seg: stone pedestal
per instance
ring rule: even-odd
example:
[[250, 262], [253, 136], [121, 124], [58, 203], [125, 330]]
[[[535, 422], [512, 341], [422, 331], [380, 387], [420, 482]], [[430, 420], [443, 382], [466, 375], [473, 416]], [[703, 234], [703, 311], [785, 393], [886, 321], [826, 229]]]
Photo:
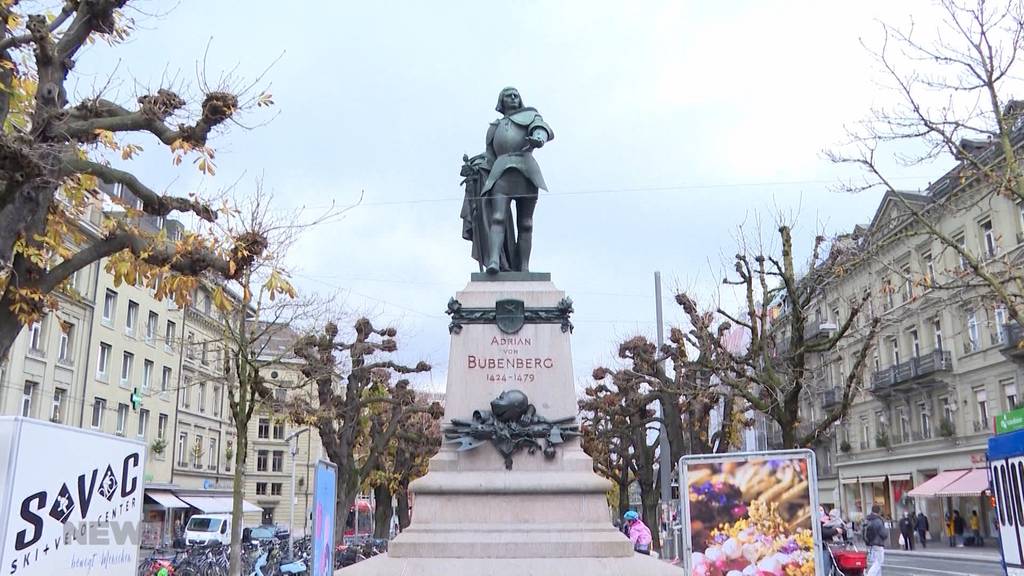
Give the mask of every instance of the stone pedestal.
[[[411, 526], [392, 542], [388, 553], [341, 570], [343, 576], [404, 574], [421, 576], [502, 575], [628, 574], [635, 575], [679, 574], [679, 569], [652, 558], [634, 553], [630, 541], [611, 525], [605, 495], [612, 485], [592, 471], [592, 460], [583, 452], [577, 438], [560, 445], [553, 460], [540, 453], [517, 452], [512, 469], [506, 471], [503, 458], [489, 443], [460, 453], [448, 444], [431, 460], [428, 475], [414, 482], [415, 507]], [[522, 389], [543, 418], [554, 419], [577, 414], [569, 331], [556, 321], [551, 323], [527, 323], [514, 334], [503, 333], [494, 323], [466, 323], [452, 336], [447, 383], [445, 422], [453, 418], [469, 419], [474, 410], [484, 410], [503, 390]], [[520, 299], [528, 309], [555, 308], [565, 295], [548, 280], [482, 281], [475, 279], [455, 297], [467, 309], [494, 309], [497, 300]]]

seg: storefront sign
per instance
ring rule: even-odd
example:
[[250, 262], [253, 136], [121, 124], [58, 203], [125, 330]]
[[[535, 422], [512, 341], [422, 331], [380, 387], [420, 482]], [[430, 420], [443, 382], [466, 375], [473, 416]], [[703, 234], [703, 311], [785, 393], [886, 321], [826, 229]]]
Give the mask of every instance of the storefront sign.
[[996, 429], [996, 434], [1002, 434], [1018, 430], [1024, 429], [1024, 408], [1019, 408], [1015, 410], [1001, 414], [995, 417]]

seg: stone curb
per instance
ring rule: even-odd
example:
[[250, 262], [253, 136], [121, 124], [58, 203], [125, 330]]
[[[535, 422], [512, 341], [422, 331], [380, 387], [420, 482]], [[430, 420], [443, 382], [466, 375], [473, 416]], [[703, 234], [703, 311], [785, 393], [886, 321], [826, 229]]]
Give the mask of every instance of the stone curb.
[[1002, 560], [998, 552], [994, 554], [966, 554], [944, 553], [938, 552], [934, 553], [930, 552], [915, 552], [900, 550], [894, 550], [886, 549], [886, 556], [931, 558], [932, 559], [955, 560], [1000, 564]]

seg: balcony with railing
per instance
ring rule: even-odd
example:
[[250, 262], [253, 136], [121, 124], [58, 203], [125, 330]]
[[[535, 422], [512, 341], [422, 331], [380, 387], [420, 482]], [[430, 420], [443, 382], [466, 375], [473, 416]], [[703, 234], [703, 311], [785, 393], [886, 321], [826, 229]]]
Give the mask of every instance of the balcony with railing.
[[952, 370], [951, 352], [937, 350], [931, 353], [922, 355], [877, 371], [872, 374], [871, 385], [872, 393], [880, 397], [886, 397], [897, 391], [905, 391], [912, 387], [924, 387], [941, 383], [940, 376]]
[[1002, 350], [1003, 354], [1009, 358], [1024, 362], [1024, 328], [1018, 322], [1010, 322], [1004, 326], [1006, 338]]
[[837, 323], [826, 321], [816, 321], [811, 319], [806, 322], [804, 330], [804, 339], [805, 343], [813, 343], [823, 341], [830, 337], [838, 328]]
[[828, 389], [823, 392], [821, 401], [821, 405], [824, 410], [828, 410], [841, 404], [842, 402], [842, 396], [839, 390], [835, 389]]

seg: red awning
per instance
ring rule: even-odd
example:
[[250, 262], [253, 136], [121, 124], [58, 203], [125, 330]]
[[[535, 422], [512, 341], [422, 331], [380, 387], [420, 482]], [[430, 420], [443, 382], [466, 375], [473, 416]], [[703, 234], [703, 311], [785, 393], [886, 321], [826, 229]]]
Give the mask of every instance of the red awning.
[[951, 484], [968, 473], [968, 470], [951, 470], [942, 472], [918, 486], [908, 492], [908, 496], [917, 498], [920, 497], [934, 497], [942, 489]]
[[945, 487], [936, 492], [935, 496], [940, 497], [959, 497], [978, 496], [984, 491], [989, 488], [988, 473], [986, 469], [973, 469], [961, 477]]

